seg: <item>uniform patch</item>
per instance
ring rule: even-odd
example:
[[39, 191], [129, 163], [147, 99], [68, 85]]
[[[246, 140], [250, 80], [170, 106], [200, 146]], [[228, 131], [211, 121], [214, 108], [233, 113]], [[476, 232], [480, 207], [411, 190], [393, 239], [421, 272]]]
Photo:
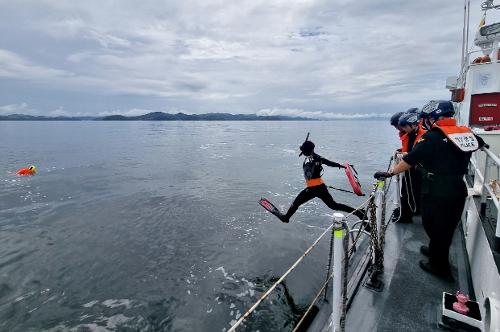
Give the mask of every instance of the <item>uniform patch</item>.
[[475, 151], [479, 149], [479, 143], [473, 133], [456, 133], [452, 134], [448, 134], [447, 136], [458, 148], [464, 152], [470, 152]]

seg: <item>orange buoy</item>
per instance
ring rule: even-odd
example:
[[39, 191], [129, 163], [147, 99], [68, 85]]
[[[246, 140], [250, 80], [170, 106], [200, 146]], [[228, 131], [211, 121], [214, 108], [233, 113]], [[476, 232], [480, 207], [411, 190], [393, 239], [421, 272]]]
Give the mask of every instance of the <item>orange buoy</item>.
[[33, 165], [29, 166], [31, 167], [26, 168], [22, 168], [17, 171], [16, 174], [21, 176], [32, 175], [36, 174], [37, 171], [35, 166]]

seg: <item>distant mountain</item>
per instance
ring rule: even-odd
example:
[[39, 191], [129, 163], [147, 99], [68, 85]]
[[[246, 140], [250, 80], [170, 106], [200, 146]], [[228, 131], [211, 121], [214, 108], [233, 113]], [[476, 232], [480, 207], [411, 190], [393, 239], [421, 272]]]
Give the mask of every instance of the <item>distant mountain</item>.
[[194, 114], [177, 113], [175, 114], [160, 112], [154, 112], [138, 116], [131, 116], [113, 115], [100, 118], [99, 120], [108, 121], [256, 121], [269, 120], [292, 121], [300, 121], [315, 120], [313, 119], [300, 117], [278, 116], [261, 116], [254, 114], [240, 114], [218, 113]]
[[79, 121], [86, 120], [109, 121], [260, 121], [264, 120], [283, 121], [314, 121], [314, 119], [300, 117], [278, 116], [261, 116], [254, 114], [235, 114], [223, 113], [191, 114], [180, 113], [174, 114], [159, 112], [153, 112], [138, 116], [133, 116], [113, 115], [102, 117], [73, 117], [59, 116], [55, 117], [39, 116], [35, 116], [20, 114], [14, 114], [3, 116], [0, 115], [0, 121]]
[[0, 115], [0, 121], [87, 121], [91, 120], [98, 121], [324, 121], [365, 120], [381, 120], [386, 121], [388, 117], [371, 116], [350, 118], [314, 119], [301, 117], [283, 116], [279, 115], [273, 116], [262, 116], [255, 114], [241, 114], [219, 113], [194, 114], [176, 113], [176, 114], [160, 112], [153, 112], [138, 116], [111, 115], [102, 117], [80, 116], [75, 117], [59, 116], [54, 117], [42, 116], [36, 116], [20, 114], [13, 114], [4, 116]]

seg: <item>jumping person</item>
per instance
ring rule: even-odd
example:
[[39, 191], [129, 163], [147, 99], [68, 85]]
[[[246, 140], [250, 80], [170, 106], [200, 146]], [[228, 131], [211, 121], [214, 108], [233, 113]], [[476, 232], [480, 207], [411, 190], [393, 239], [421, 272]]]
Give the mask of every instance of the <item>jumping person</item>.
[[322, 157], [314, 152], [315, 144], [306, 138], [306, 140], [300, 147], [301, 152], [299, 156], [306, 156], [303, 165], [304, 176], [306, 181], [306, 188], [301, 191], [290, 206], [286, 214], [281, 214], [277, 215], [280, 220], [285, 223], [288, 223], [293, 214], [296, 212], [299, 206], [314, 198], [320, 198], [330, 209], [344, 211], [348, 213], [354, 212], [353, 214], [362, 220], [364, 217], [364, 211], [358, 210], [346, 205], [335, 202], [323, 180], [321, 177], [323, 170], [322, 164], [332, 167], [345, 168], [345, 166]]

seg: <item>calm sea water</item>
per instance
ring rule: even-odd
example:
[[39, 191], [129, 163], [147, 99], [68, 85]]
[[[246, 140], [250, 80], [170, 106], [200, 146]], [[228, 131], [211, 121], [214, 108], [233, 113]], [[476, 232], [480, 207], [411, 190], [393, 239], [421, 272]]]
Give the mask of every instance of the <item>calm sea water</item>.
[[[225, 331], [309, 247], [331, 220], [331, 211], [317, 199], [302, 206], [289, 224], [283, 224], [256, 203], [261, 196], [267, 197], [284, 210], [304, 186], [298, 148], [308, 131], [317, 146], [316, 152], [331, 160], [340, 162], [349, 161], [357, 167], [364, 190], [369, 192], [374, 171], [386, 168], [391, 151], [397, 146], [397, 135], [386, 121], [341, 121], [337, 122], [0, 122], [0, 331]], [[328, 254], [328, 238], [304, 262], [269, 299], [262, 304], [241, 330], [264, 331], [290, 330], [308, 305], [324, 280]], [[349, 189], [343, 170], [325, 167], [324, 178], [328, 184]], [[331, 191], [335, 199], [354, 206], [364, 199], [345, 193]], [[35, 177], [16, 177], [15, 170], [35, 163], [39, 172]]]

